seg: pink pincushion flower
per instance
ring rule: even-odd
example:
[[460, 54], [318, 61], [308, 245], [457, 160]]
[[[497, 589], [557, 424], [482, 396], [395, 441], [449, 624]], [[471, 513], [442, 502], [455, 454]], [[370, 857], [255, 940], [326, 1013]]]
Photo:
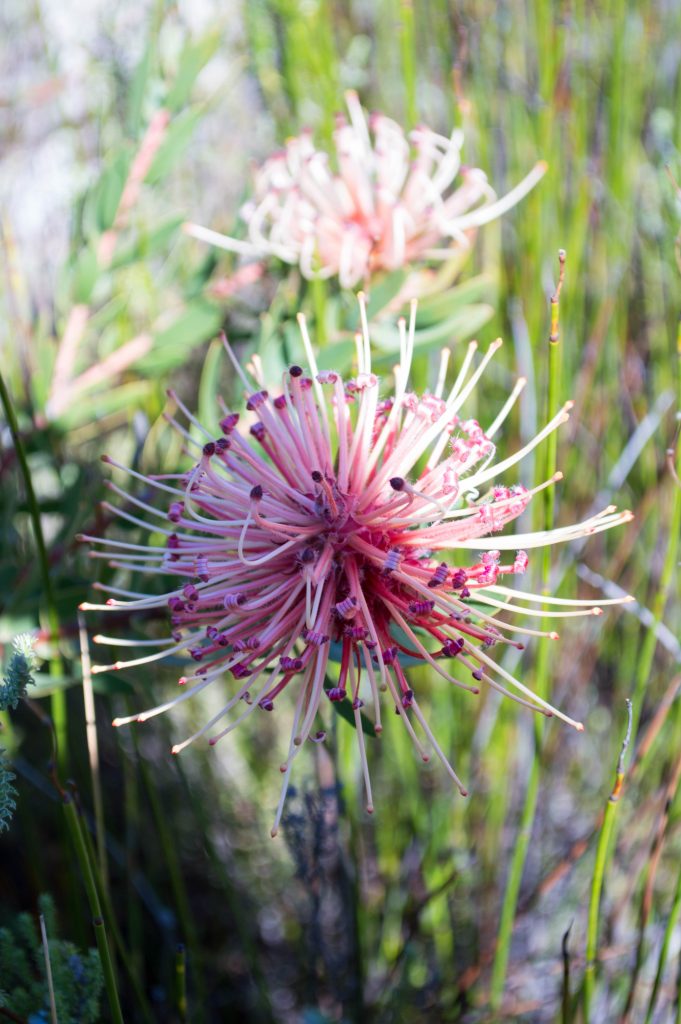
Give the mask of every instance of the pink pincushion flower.
[[[188, 472], [150, 478], [128, 469], [159, 497], [158, 506], [110, 485], [130, 503], [126, 511], [107, 506], [126, 520], [165, 536], [165, 549], [91, 537], [81, 538], [104, 548], [95, 557], [110, 557], [117, 568], [167, 577], [171, 589], [161, 597], [101, 585], [111, 596], [105, 605], [83, 605], [91, 609], [147, 610], [168, 606], [172, 634], [167, 640], [142, 642], [161, 650], [94, 671], [146, 664], [186, 652], [193, 661], [192, 670], [179, 680], [183, 690], [161, 705], [113, 724], [144, 721], [215, 685], [227, 687], [224, 706], [191, 737], [173, 748], [175, 754], [205, 733], [213, 745], [251, 715], [275, 710], [285, 700], [294, 711], [283, 772], [284, 780], [272, 834], [276, 834], [293, 763], [306, 739], [319, 740], [318, 721], [325, 692], [329, 700], [351, 703], [370, 811], [372, 799], [360, 708], [370, 704], [377, 734], [381, 731], [381, 691], [386, 692], [423, 760], [431, 747], [463, 794], [464, 789], [426, 720], [404, 665], [415, 658], [452, 684], [476, 694], [484, 684], [545, 715], [555, 715], [581, 730], [581, 725], [531, 691], [490, 657], [490, 647], [518, 643], [518, 636], [558, 637], [499, 619], [500, 611], [554, 618], [601, 612], [589, 602], [543, 597], [508, 587], [503, 580], [527, 569], [527, 550], [601, 532], [631, 517], [610, 507], [578, 524], [542, 533], [503, 534], [538, 492], [560, 480], [560, 474], [531, 490], [494, 482], [568, 419], [570, 402], [522, 449], [496, 462], [495, 436], [525, 383], [520, 380], [492, 424], [485, 428], [463, 414], [466, 404], [500, 342], [494, 343], [475, 368], [476, 342], [470, 345], [454, 385], [445, 393], [448, 352], [444, 354], [435, 392], [419, 396], [407, 390], [414, 336], [414, 305], [409, 329], [400, 321], [401, 353], [392, 396], [381, 398], [378, 378], [372, 372], [365, 304], [360, 298], [363, 331], [357, 337], [357, 374], [348, 382], [332, 371], [318, 372], [304, 319], [300, 318], [309, 371], [293, 365], [283, 376], [281, 394], [269, 395], [255, 360], [256, 386], [249, 381], [227, 347], [246, 389], [247, 426], [238, 414], [224, 409], [221, 437], [212, 437], [173, 394], [188, 426], [168, 417], [194, 460]], [[128, 647], [133, 641], [98, 636], [97, 642]]]
[[285, 149], [268, 159], [257, 171], [253, 199], [241, 210], [249, 229], [246, 243], [190, 223], [184, 227], [189, 234], [211, 244], [248, 255], [272, 256], [299, 267], [306, 278], [338, 276], [341, 287], [350, 288], [367, 281], [376, 271], [397, 269], [418, 260], [449, 259], [470, 245], [470, 231], [502, 215], [526, 195], [547, 170], [542, 161], [510, 193], [498, 200], [482, 169], [461, 166], [462, 131], [454, 130], [448, 139], [422, 125], [414, 129], [407, 138], [399, 124], [378, 112], [367, 119], [354, 92], [346, 93], [350, 121], [339, 115], [334, 135], [335, 155], [316, 149], [309, 131], [287, 141]]

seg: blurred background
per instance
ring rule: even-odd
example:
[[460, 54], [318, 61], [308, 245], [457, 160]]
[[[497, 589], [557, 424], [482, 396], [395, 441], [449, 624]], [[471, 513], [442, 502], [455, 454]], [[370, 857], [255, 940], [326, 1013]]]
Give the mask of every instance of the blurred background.
[[[453, 1021], [678, 1021], [681, 936], [681, 731], [678, 560], [681, 494], [674, 471], [679, 387], [681, 108], [681, 7], [673, 0], [628, 5], [621, 0], [463, 0], [164, 2], [5, 1], [0, 12], [0, 228], [2, 373], [16, 418], [0, 418], [0, 639], [8, 663], [16, 634], [35, 632], [38, 667], [28, 700], [2, 719], [1, 744], [16, 776], [17, 812], [0, 841], [0, 1020], [51, 1020], [35, 914], [45, 907], [59, 965], [60, 1021], [116, 1020], [85, 951], [97, 945], [85, 864], [90, 864], [114, 960], [115, 983], [126, 1021], [382, 1022]], [[243, 238], [239, 209], [249, 196], [253, 167], [305, 126], [326, 146], [348, 88], [408, 129], [423, 121], [446, 136], [456, 124], [465, 131], [464, 161], [484, 169], [500, 195], [544, 158], [550, 170], [529, 197], [501, 221], [481, 229], [471, 256], [444, 281], [439, 324], [421, 323], [414, 386], [430, 382], [443, 344], [452, 344], [454, 374], [470, 337], [507, 342], [479, 392], [476, 416], [492, 418], [520, 373], [530, 382], [506, 428], [502, 451], [511, 452], [541, 426], [547, 408], [549, 299], [556, 285], [559, 248], [568, 253], [561, 307], [559, 398], [577, 403], [559, 439], [558, 523], [573, 523], [611, 502], [637, 513], [629, 526], [551, 553], [551, 592], [597, 601], [632, 593], [635, 603], [566, 625], [549, 655], [536, 643], [504, 664], [587, 727], [579, 735], [554, 722], [541, 731], [522, 709], [487, 694], [478, 702], [416, 669], [411, 678], [471, 794], [463, 801], [435, 763], [424, 767], [391, 717], [380, 742], [367, 738], [377, 813], [366, 817], [352, 727], [328, 709], [328, 741], [299, 759], [280, 837], [269, 839], [287, 721], [259, 715], [213, 751], [195, 745], [175, 759], [169, 749], [221, 703], [217, 693], [139, 728], [112, 730], [110, 720], [162, 701], [178, 673], [147, 668], [94, 676], [97, 753], [76, 606], [116, 572], [88, 558], [75, 534], [118, 531], [136, 543], [138, 531], [103, 509], [103, 451], [144, 472], [175, 471], [181, 457], [161, 418], [170, 384], [208, 424], [216, 422], [216, 397], [239, 394], [215, 336], [223, 326], [243, 358], [257, 350], [273, 377], [299, 350], [294, 313], [304, 308], [326, 365], [347, 370], [356, 315], [353, 297], [304, 281], [295, 269], [273, 262], [250, 274], [237, 256], [206, 247], [181, 230], [187, 219]], [[376, 281], [375, 320], [388, 375], [401, 280]], [[609, 801], [627, 721], [625, 699], [633, 701], [633, 729], [620, 800]], [[105, 629], [143, 637], [163, 623], [119, 618]], [[524, 484], [543, 477], [542, 449], [520, 471]], [[47, 550], [41, 559], [31, 521], [37, 505]], [[542, 587], [540, 558], [530, 562], [530, 582]], [[138, 181], [132, 173], [139, 152], [150, 156]], [[36, 493], [33, 507], [18, 447]], [[105, 624], [89, 613], [91, 634]]]

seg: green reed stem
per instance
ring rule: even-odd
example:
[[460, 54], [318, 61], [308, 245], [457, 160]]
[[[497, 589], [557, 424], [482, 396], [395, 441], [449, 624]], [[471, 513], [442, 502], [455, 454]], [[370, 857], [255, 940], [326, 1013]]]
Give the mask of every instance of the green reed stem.
[[328, 343], [328, 338], [326, 324], [327, 294], [328, 290], [328, 286], [326, 281], [320, 278], [314, 278], [310, 281], [315, 319], [315, 338], [316, 346], [320, 349], [324, 348]]
[[[43, 533], [39, 506], [33, 486], [31, 474], [12, 401], [2, 373], [0, 371], [0, 397], [14, 446], [21, 473], [24, 480], [28, 510], [31, 519], [46, 602], [50, 638], [55, 647], [59, 642], [59, 617], [51, 578], [49, 560]], [[51, 715], [56, 734], [59, 767], [64, 768], [67, 762], [66, 709], [66, 697], [63, 690], [58, 689], [51, 697]], [[63, 675], [61, 660], [57, 653], [50, 661], [50, 672], [58, 681]]]
[[67, 825], [74, 847], [85, 886], [93, 924], [109, 1004], [114, 1024], [123, 1024], [123, 1020], [116, 983], [114, 967], [109, 947], [102, 910], [95, 878], [95, 861], [90, 857], [77, 810], [72, 795], [63, 793], [63, 806]]
[[[652, 621], [646, 633], [638, 662], [633, 698], [635, 705], [633, 734], [635, 739], [646, 687], [650, 676], [657, 645], [657, 627], [662, 620], [673, 580], [676, 578], [681, 536], [681, 489], [677, 481], [681, 473], [681, 446], [677, 437], [676, 450], [668, 449], [668, 462], [673, 475], [677, 478], [674, 482], [667, 548], [657, 589], [650, 606]], [[681, 320], [677, 332], [678, 380], [677, 417], [681, 412]]]
[[672, 905], [665, 929], [662, 945], [660, 950], [656, 972], [645, 1019], [645, 1024], [651, 1024], [655, 1007], [667, 961], [670, 943], [681, 913], [681, 868], [678, 875]]
[[93, 875], [102, 907], [106, 927], [111, 935], [117, 952], [129, 981], [143, 1019], [148, 1024], [153, 1024], [154, 1018], [149, 1004], [139, 979], [133, 967], [131, 958], [126, 947], [115, 917], [111, 903], [98, 862], [98, 858], [91, 835], [84, 821], [80, 817], [81, 830], [92, 868]]
[[627, 730], [621, 748], [616, 769], [615, 782], [607, 803], [598, 839], [591, 890], [587, 926], [586, 949], [586, 965], [583, 983], [583, 1011], [585, 1024], [589, 1024], [592, 999], [595, 985], [595, 976], [600, 904], [606, 865], [616, 815], [625, 774], [624, 762], [626, 752], [632, 738], [633, 720], [632, 703], [628, 698], [626, 702], [628, 717]]
[[416, 61], [415, 26], [413, 0], [400, 0], [401, 15], [400, 21], [401, 67], [405, 91], [405, 117], [407, 126], [412, 129], [418, 122], [418, 113], [416, 93]]
[[[510, 953], [510, 947], [519, 893], [536, 812], [539, 788], [544, 717], [537, 714], [534, 723], [534, 743], [528, 781], [519, 829], [512, 855], [502, 906], [490, 988], [490, 1004], [495, 1011], [501, 1006]], [[549, 335], [547, 418], [551, 419], [557, 414], [560, 390], [559, 301], [564, 278], [565, 254], [562, 249], [559, 253], [560, 276], [556, 290], [551, 300], [551, 326]], [[549, 647], [545, 640], [537, 649], [535, 676], [535, 690], [539, 696], [545, 697], [549, 672]], [[544, 467], [547, 479], [555, 475], [557, 459], [557, 438], [555, 430], [548, 440]], [[555, 491], [551, 486], [545, 493], [543, 513], [544, 529], [551, 530], [555, 517]], [[543, 549], [541, 570], [544, 592], [548, 590], [551, 565], [551, 550], [548, 546]], [[543, 621], [541, 628], [550, 632], [551, 625]]]

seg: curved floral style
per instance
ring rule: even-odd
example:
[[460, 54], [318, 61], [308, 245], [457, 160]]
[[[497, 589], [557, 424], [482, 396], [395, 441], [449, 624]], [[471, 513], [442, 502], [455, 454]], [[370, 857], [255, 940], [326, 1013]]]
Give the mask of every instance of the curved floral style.
[[206, 733], [213, 745], [251, 715], [275, 710], [284, 699], [294, 705], [282, 790], [273, 830], [276, 835], [293, 763], [306, 739], [320, 739], [318, 713], [325, 694], [331, 702], [348, 701], [353, 711], [369, 811], [372, 801], [360, 708], [370, 704], [376, 732], [381, 732], [381, 692], [385, 691], [424, 761], [432, 749], [463, 794], [464, 788], [426, 721], [404, 666], [409, 658], [428, 665], [447, 682], [477, 695], [485, 685], [546, 716], [555, 715], [579, 730], [582, 726], [541, 698], [492, 659], [490, 650], [528, 637], [558, 637], [500, 619], [500, 613], [557, 618], [600, 613], [591, 602], [540, 596], [506, 586], [505, 577], [524, 573], [530, 549], [599, 533], [631, 518], [610, 507], [575, 525], [540, 533], [503, 534], [502, 530], [522, 513], [536, 493], [560, 480], [560, 473], [532, 490], [495, 482], [569, 418], [570, 402], [523, 448], [497, 462], [495, 437], [525, 383], [520, 379], [493, 423], [485, 428], [464, 414], [467, 402], [501, 341], [495, 342], [475, 366], [476, 343], [470, 344], [454, 384], [445, 390], [449, 351], [444, 351], [434, 393], [418, 396], [408, 390], [416, 307], [408, 325], [400, 320], [401, 354], [392, 395], [381, 398], [378, 377], [372, 372], [366, 306], [360, 297], [362, 331], [357, 337], [357, 374], [350, 380], [317, 368], [304, 317], [299, 318], [309, 370], [293, 365], [283, 376], [281, 394], [269, 395], [255, 360], [253, 384], [226, 347], [246, 390], [246, 418], [224, 408], [221, 437], [214, 438], [173, 394], [187, 425], [168, 417], [185, 442], [194, 464], [186, 473], [148, 477], [126, 469], [159, 499], [153, 504], [110, 484], [128, 506], [108, 510], [165, 538], [165, 548], [83, 536], [117, 567], [169, 578], [169, 591], [160, 598], [102, 585], [111, 596], [104, 605], [88, 604], [84, 608], [135, 611], [168, 606], [173, 631], [167, 640], [135, 641], [98, 636], [100, 644], [160, 647], [158, 651], [94, 670], [101, 671], [146, 664], [187, 651], [195, 665], [179, 682], [182, 691], [159, 706], [113, 724], [146, 720], [231, 677], [224, 706], [193, 735], [173, 748], [175, 754]]
[[315, 148], [309, 131], [287, 141], [285, 149], [269, 158], [256, 172], [254, 197], [241, 211], [249, 229], [246, 243], [192, 223], [184, 226], [188, 234], [208, 243], [247, 255], [272, 256], [299, 267], [306, 278], [338, 276], [341, 287], [350, 288], [366, 283], [375, 271], [395, 270], [416, 260], [451, 259], [461, 248], [469, 248], [471, 230], [503, 215], [529, 192], [547, 170], [542, 161], [507, 195], [498, 200], [483, 171], [461, 165], [462, 132], [456, 128], [448, 138], [420, 125], [406, 137], [401, 126], [378, 112], [366, 117], [355, 92], [346, 93], [350, 121], [339, 115], [334, 136], [335, 152], [332, 156]]

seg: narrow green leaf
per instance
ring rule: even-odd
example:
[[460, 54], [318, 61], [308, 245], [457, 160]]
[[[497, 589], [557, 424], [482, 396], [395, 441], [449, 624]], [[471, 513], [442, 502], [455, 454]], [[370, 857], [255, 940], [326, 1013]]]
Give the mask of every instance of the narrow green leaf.
[[490, 274], [481, 274], [464, 282], [459, 285], [420, 300], [417, 309], [416, 324], [418, 329], [439, 323], [448, 318], [465, 306], [485, 300], [492, 304], [496, 296], [497, 285], [494, 276]]
[[129, 245], [120, 247], [117, 250], [111, 265], [115, 268], [123, 267], [139, 260], [148, 258], [159, 253], [165, 254], [177, 235], [184, 220], [183, 216], [173, 215], [154, 227], [146, 231], [141, 231], [137, 237]]
[[209, 346], [204, 362], [199, 388], [198, 417], [200, 421], [206, 428], [217, 436], [220, 434], [218, 397], [220, 389], [220, 370], [223, 364], [224, 348], [221, 339], [214, 339]]
[[96, 253], [91, 246], [86, 245], [79, 252], [74, 262], [72, 275], [72, 296], [75, 303], [89, 304], [93, 289], [97, 280], [99, 269]]
[[171, 325], [155, 335], [153, 349], [137, 363], [138, 371], [146, 375], [154, 375], [167, 372], [183, 363], [192, 349], [210, 339], [220, 327], [222, 318], [220, 309], [202, 300], [196, 300], [188, 305]]
[[172, 168], [188, 147], [192, 137], [205, 111], [205, 105], [190, 107], [171, 122], [163, 142], [159, 148], [145, 179], [147, 183], [153, 185], [159, 183]]
[[[415, 331], [415, 350], [421, 351], [447, 344], [453, 344], [467, 339], [474, 335], [490, 320], [494, 313], [494, 308], [486, 304], [475, 304], [466, 307], [444, 321], [431, 327]], [[391, 355], [399, 350], [399, 336], [396, 326], [389, 324], [372, 324], [372, 340], [378, 349]]]
[[177, 73], [174, 82], [167, 95], [165, 106], [172, 111], [176, 111], [182, 108], [188, 100], [196, 79], [204, 67], [216, 52], [220, 43], [221, 35], [219, 31], [214, 30], [196, 41], [189, 41], [185, 46], [180, 57]]
[[128, 89], [128, 101], [127, 124], [129, 134], [134, 140], [140, 136], [142, 125], [142, 116], [145, 97], [148, 87], [152, 61], [152, 45], [149, 41], [131, 79]]
[[106, 231], [113, 225], [125, 184], [128, 172], [130, 160], [128, 154], [121, 152], [115, 156], [110, 164], [103, 172], [94, 190], [93, 194], [96, 229], [100, 232]]

